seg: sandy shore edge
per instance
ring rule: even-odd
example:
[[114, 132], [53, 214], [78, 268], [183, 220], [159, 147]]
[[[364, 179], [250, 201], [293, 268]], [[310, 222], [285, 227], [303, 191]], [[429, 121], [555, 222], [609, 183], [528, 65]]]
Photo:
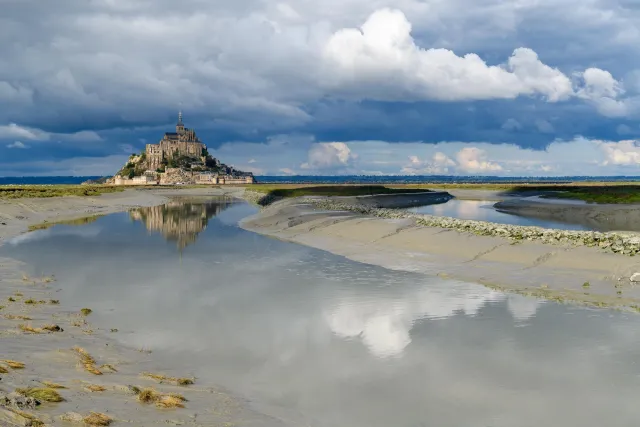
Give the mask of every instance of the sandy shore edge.
[[[491, 288], [598, 307], [608, 307], [635, 312], [640, 311], [640, 289], [629, 279], [640, 270], [640, 258], [628, 255], [640, 251], [640, 239], [636, 233], [606, 233], [551, 230], [414, 214], [400, 210], [382, 209], [354, 204], [348, 205], [330, 198], [307, 198], [302, 198], [276, 201], [266, 207], [258, 214], [241, 222], [243, 228], [284, 240], [303, 244], [344, 256], [354, 260], [400, 270], [423, 272], [449, 278], [480, 283]], [[260, 199], [260, 194], [247, 191], [244, 197], [254, 202]]]

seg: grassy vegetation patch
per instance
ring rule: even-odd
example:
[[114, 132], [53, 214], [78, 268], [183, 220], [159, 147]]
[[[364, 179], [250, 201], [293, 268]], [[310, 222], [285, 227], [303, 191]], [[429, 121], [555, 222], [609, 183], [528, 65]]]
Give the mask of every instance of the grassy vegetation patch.
[[590, 203], [610, 203], [615, 204], [640, 203], [640, 185], [636, 183], [613, 183], [591, 182], [553, 184], [535, 183], [528, 184], [502, 183], [481, 183], [477, 184], [467, 183], [430, 183], [426, 182], [418, 184], [357, 185], [352, 184], [334, 185], [286, 184], [257, 184], [245, 187], [251, 190], [263, 193], [267, 196], [277, 197], [322, 196], [356, 196], [378, 194], [397, 194], [429, 191], [433, 189], [450, 190], [490, 190], [500, 192], [504, 194], [531, 193], [542, 193], [541, 197], [580, 200]]
[[541, 196], [547, 198], [555, 198], [577, 200], [581, 200], [588, 203], [609, 204], [625, 204], [640, 203], [640, 185], [604, 185], [600, 186], [595, 186], [573, 187], [567, 188], [557, 194]]
[[257, 184], [249, 187], [252, 191], [262, 192], [275, 197], [325, 196], [359, 196], [383, 194], [396, 194], [426, 192], [431, 190], [420, 188], [397, 188], [381, 185], [317, 185], [313, 186], [297, 185], [279, 185]]
[[15, 390], [16, 392], [27, 397], [31, 397], [36, 399], [40, 401], [53, 402], [61, 402], [65, 400], [55, 389], [51, 388], [20, 388]]
[[[71, 225], [73, 226], [84, 225], [95, 222], [96, 220], [105, 215], [94, 215], [92, 216], [84, 217], [76, 219], [68, 220], [64, 220], [52, 222], [44, 222], [39, 224], [31, 225], [28, 228], [29, 231], [33, 231], [47, 229], [52, 227], [55, 225]], [[42, 281], [45, 283], [49, 283], [55, 279], [51, 277], [52, 278], [44, 278]], [[29, 279], [25, 280], [23, 277], [24, 282]]]
[[5, 186], [0, 186], [0, 198], [12, 199], [23, 198], [43, 198], [67, 196], [96, 196], [107, 193], [120, 192], [125, 188], [116, 186], [88, 185], [7, 185]]

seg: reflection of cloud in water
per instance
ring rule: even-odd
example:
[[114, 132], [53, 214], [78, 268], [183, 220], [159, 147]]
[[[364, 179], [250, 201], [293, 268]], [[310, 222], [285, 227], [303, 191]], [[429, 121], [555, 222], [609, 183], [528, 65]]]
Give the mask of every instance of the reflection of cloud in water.
[[436, 204], [414, 209], [415, 211], [433, 215], [451, 217], [465, 219], [480, 220], [489, 221], [491, 215], [495, 215], [496, 211], [491, 208], [494, 202], [481, 200], [455, 200], [455, 199], [442, 204]]
[[54, 227], [48, 229], [38, 230], [20, 235], [8, 240], [8, 243], [12, 245], [19, 245], [24, 243], [42, 240], [54, 236], [73, 236], [85, 238], [92, 238], [98, 235], [101, 231], [101, 227], [93, 226], [88, 226], [78, 227], [68, 226], [60, 228]]
[[542, 304], [542, 300], [534, 298], [522, 296], [523, 295], [510, 294], [507, 299], [507, 306], [514, 319], [522, 321], [529, 319], [535, 316], [538, 306]]
[[[331, 307], [324, 310], [325, 318], [334, 334], [344, 338], [360, 338], [365, 346], [377, 357], [399, 356], [411, 342], [410, 331], [415, 321], [424, 318], [443, 319], [461, 312], [468, 316], [475, 316], [487, 302], [505, 300], [504, 294], [477, 285], [451, 281], [440, 284], [435, 284], [426, 288], [413, 288], [396, 297], [364, 298], [359, 295], [352, 295], [342, 298]], [[532, 299], [536, 304], [528, 304], [515, 299], [513, 311], [510, 304], [510, 311], [516, 319], [528, 318], [534, 315], [538, 302]]]

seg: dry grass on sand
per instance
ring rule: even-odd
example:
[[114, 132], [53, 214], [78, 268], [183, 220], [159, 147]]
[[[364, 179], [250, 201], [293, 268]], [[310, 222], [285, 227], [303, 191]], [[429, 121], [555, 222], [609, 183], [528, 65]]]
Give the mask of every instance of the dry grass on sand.
[[195, 383], [195, 379], [191, 378], [185, 378], [173, 377], [162, 374], [157, 374], [146, 372], [142, 372], [141, 376], [151, 378], [161, 383], [165, 382], [169, 382], [174, 383], [178, 385], [183, 386], [191, 385]]
[[24, 418], [24, 419], [28, 420], [29, 424], [23, 424], [25, 425], [29, 425], [33, 427], [41, 427], [45, 426], [44, 422], [39, 419], [35, 416], [27, 412], [14, 408], [4, 408], [6, 409]]
[[83, 418], [83, 422], [90, 426], [108, 426], [113, 422], [112, 418], [102, 413], [91, 412], [89, 415]]
[[43, 381], [42, 380], [42, 384], [49, 388], [54, 389], [66, 389], [67, 387], [63, 385], [49, 381], [45, 381], [47, 380]]
[[104, 374], [96, 367], [96, 362], [94, 358], [87, 352], [83, 349], [77, 346], [72, 349], [76, 354], [79, 358], [81, 363], [86, 371], [91, 373], [95, 375], [100, 375]]
[[13, 360], [1, 360], [0, 362], [1, 362], [13, 369], [23, 369], [25, 368], [25, 364], [24, 363]]
[[89, 415], [84, 416], [78, 413], [72, 412], [68, 412], [59, 417], [64, 421], [76, 424], [83, 424], [87, 426], [109, 426], [113, 421], [113, 419], [107, 415], [103, 413], [94, 412], [90, 412]]
[[106, 387], [100, 385], [94, 384], [89, 385], [85, 386], [85, 389], [92, 392], [102, 392], [106, 390]]
[[163, 394], [151, 388], [145, 388], [138, 393], [138, 401], [145, 404], [149, 404], [154, 403], [157, 407], [164, 408], [183, 408], [186, 400], [182, 395], [175, 393]]
[[8, 314], [3, 316], [5, 319], [12, 320], [21, 320], [25, 321], [32, 320], [30, 317], [22, 315], [12, 315]]
[[63, 330], [61, 327], [55, 324], [47, 324], [39, 328], [32, 327], [31, 325], [25, 324], [21, 324], [17, 327], [22, 331], [28, 333], [39, 334], [47, 332], [62, 332]]

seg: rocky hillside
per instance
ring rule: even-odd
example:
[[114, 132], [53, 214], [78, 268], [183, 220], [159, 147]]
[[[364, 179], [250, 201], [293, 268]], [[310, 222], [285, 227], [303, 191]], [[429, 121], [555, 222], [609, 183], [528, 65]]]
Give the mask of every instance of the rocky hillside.
[[224, 175], [238, 177], [252, 175], [252, 173], [236, 170], [232, 167], [228, 166], [217, 159], [212, 157], [204, 150], [201, 157], [177, 156], [166, 159], [161, 168], [154, 170], [149, 169], [145, 153], [143, 152], [137, 155], [131, 155], [127, 162], [116, 174], [117, 175], [126, 178], [131, 178], [142, 175], [146, 172], [164, 173], [166, 168], [176, 169], [177, 168], [185, 171], [196, 172], [211, 172], [220, 175]]

